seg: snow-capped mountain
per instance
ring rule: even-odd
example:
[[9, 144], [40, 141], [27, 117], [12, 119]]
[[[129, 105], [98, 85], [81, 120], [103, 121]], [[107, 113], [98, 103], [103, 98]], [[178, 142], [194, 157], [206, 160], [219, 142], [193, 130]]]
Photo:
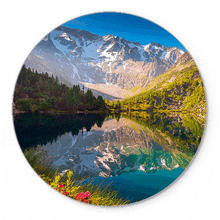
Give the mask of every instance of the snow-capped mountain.
[[184, 51], [175, 47], [164, 47], [157, 43], [151, 43], [147, 45], [142, 45], [136, 42], [132, 42], [112, 35], [100, 36], [91, 33], [85, 30], [74, 29], [60, 26], [44, 37], [32, 51], [25, 61], [25, 65], [40, 72], [47, 72], [58, 76], [60, 80], [69, 85], [81, 83], [88, 87], [104, 92], [108, 94], [112, 94], [112, 87], [119, 97], [123, 97], [122, 89], [128, 89], [138, 85], [148, 84], [151, 79], [161, 74], [171, 67], [180, 58]]

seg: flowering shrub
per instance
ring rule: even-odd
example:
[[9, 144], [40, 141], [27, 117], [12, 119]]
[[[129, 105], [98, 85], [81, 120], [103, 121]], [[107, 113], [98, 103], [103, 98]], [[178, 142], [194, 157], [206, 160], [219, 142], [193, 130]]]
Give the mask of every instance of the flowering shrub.
[[[59, 175], [55, 176], [54, 180], [50, 179], [51, 178], [46, 177], [43, 175], [41, 175], [42, 179], [44, 179], [48, 184], [61, 193], [67, 196], [72, 197], [74, 198], [74, 194], [78, 191], [80, 190], [80, 186], [73, 186], [73, 184], [71, 184], [71, 178], [73, 174], [72, 170], [67, 173], [67, 179], [65, 183], [64, 182], [62, 183], [60, 182], [61, 178]], [[75, 199], [79, 200], [80, 201], [85, 203], [89, 203], [89, 199], [91, 195], [89, 191], [84, 192], [86, 193], [80, 192], [76, 194]]]
[[[44, 175], [40, 175], [42, 179], [46, 181], [49, 185], [59, 192], [68, 197], [76, 199], [78, 201], [83, 202], [88, 204], [105, 205], [115, 205], [128, 204], [129, 202], [130, 201], [125, 201], [120, 198], [117, 198], [117, 196], [116, 191], [110, 191], [106, 189], [100, 189], [98, 190], [92, 186], [84, 186], [75, 184], [74, 180], [70, 178], [74, 175], [72, 171], [68, 171], [67, 174], [67, 178], [61, 179], [61, 175], [57, 175], [52, 179]], [[92, 191], [92, 197], [91, 195], [90, 191], [91, 193]], [[83, 191], [86, 190], [88, 191]]]
[[97, 205], [110, 206], [123, 205], [131, 203], [129, 200], [125, 200], [118, 196], [118, 191], [112, 190], [107, 187], [102, 188], [95, 186], [92, 182], [84, 185], [76, 182], [78, 182], [76, 178], [72, 178], [73, 172], [71, 171], [67, 172], [65, 176], [61, 178], [53, 168], [47, 164], [45, 162], [44, 152], [40, 151], [36, 149], [29, 149], [24, 152], [25, 157], [33, 168], [42, 179], [52, 187], [56, 190], [60, 192], [64, 195], [77, 200], [81, 202]]
[[76, 199], [80, 201], [85, 203], [89, 203], [88, 199], [90, 198], [90, 192], [88, 191], [84, 192], [86, 193], [80, 192], [75, 196], [75, 200]]
[[[59, 190], [62, 194], [66, 195], [69, 195], [69, 192], [64, 190], [65, 189], [61, 189], [65, 186], [61, 183], [58, 187], [59, 187], [58, 192]], [[57, 191], [57, 188], [56, 189]]]

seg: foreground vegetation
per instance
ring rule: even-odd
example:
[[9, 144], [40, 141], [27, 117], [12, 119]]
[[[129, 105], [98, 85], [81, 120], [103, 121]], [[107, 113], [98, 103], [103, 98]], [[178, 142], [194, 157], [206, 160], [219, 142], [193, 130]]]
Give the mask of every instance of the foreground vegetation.
[[96, 186], [91, 182], [88, 184], [82, 184], [82, 181], [78, 181], [73, 178], [73, 172], [69, 171], [64, 175], [60, 174], [46, 162], [47, 158], [46, 152], [39, 151], [36, 147], [31, 149], [25, 150], [24, 154], [26, 158], [32, 167], [41, 178], [52, 187], [64, 195], [82, 202], [96, 205], [111, 206], [115, 206], [129, 204], [130, 202], [129, 200], [125, 200], [120, 198], [116, 190], [109, 186], [104, 187]]
[[69, 87], [65, 84], [59, 82], [58, 77], [54, 78], [54, 76], [49, 76], [48, 73], [39, 73], [23, 66], [20, 72], [16, 85], [14, 95], [14, 99], [15, 109], [22, 111], [34, 113], [34, 112], [47, 111], [60, 111], [69, 112], [86, 111], [101, 110], [105, 109], [105, 102], [102, 96], [94, 97], [92, 90], [88, 89], [87, 91], [84, 91], [84, 87], [81, 89], [79, 85], [73, 85], [73, 88]]

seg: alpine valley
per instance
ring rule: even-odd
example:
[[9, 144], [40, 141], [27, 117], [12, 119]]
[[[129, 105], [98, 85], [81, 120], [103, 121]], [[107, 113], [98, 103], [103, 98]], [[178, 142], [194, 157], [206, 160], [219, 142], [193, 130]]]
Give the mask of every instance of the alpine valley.
[[[14, 124], [18, 141], [27, 160], [40, 177], [56, 190], [69, 197], [83, 202], [99, 205], [121, 205], [141, 200], [154, 195], [164, 189], [180, 176], [192, 160], [199, 146], [203, 134], [206, 118], [206, 102], [205, 91], [199, 71], [194, 61], [188, 52], [176, 47], [165, 47], [157, 42], [144, 45], [111, 35], [102, 36], [83, 30], [60, 26], [44, 37], [30, 53], [21, 69], [15, 88], [13, 100], [13, 108]], [[143, 35], [143, 39], [150, 42], [147, 37], [152, 35], [152, 39], [159, 39], [167, 45], [166, 36], [160, 27], [146, 23], [160, 31], [155, 38], [151, 28], [144, 26], [144, 30], [147, 34]], [[126, 32], [127, 36], [136, 30], [135, 40], [142, 40], [136, 26], [143, 27], [140, 23], [135, 22], [134, 28]], [[103, 27], [102, 31], [107, 28], [108, 33], [113, 33], [110, 28], [112, 20], [118, 16], [131, 16], [122, 14], [112, 13], [109, 26]], [[99, 17], [98, 23], [108, 19], [101, 14], [91, 15]], [[170, 45], [180, 45], [175, 39]], [[126, 25], [123, 30], [128, 30]]]
[[58, 76], [60, 81], [70, 86], [74, 84], [84, 85], [87, 88], [92, 89], [94, 94], [100, 94], [107, 99], [119, 99], [134, 95], [133, 87], [145, 87], [153, 79], [172, 67], [179, 59], [183, 55], [184, 51], [176, 47], [165, 47], [157, 43], [151, 43], [146, 45], [142, 45], [137, 42], [133, 42], [112, 35], [100, 36], [87, 31], [60, 26], [44, 37], [30, 53], [25, 62], [26, 67], [42, 72], [47, 72], [51, 75]]

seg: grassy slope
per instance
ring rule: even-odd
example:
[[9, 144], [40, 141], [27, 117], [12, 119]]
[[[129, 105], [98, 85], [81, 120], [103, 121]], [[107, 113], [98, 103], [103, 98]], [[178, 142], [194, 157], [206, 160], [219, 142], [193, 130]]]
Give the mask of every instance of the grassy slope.
[[159, 110], [182, 110], [201, 112], [205, 114], [206, 110], [205, 92], [200, 75], [196, 66], [192, 59], [187, 62], [178, 66], [173, 67], [153, 80], [152, 79], [151, 83], [144, 88], [137, 88], [138, 94], [129, 98], [124, 99], [122, 103], [126, 109], [130, 105], [133, 110], [145, 110], [153, 108]]

